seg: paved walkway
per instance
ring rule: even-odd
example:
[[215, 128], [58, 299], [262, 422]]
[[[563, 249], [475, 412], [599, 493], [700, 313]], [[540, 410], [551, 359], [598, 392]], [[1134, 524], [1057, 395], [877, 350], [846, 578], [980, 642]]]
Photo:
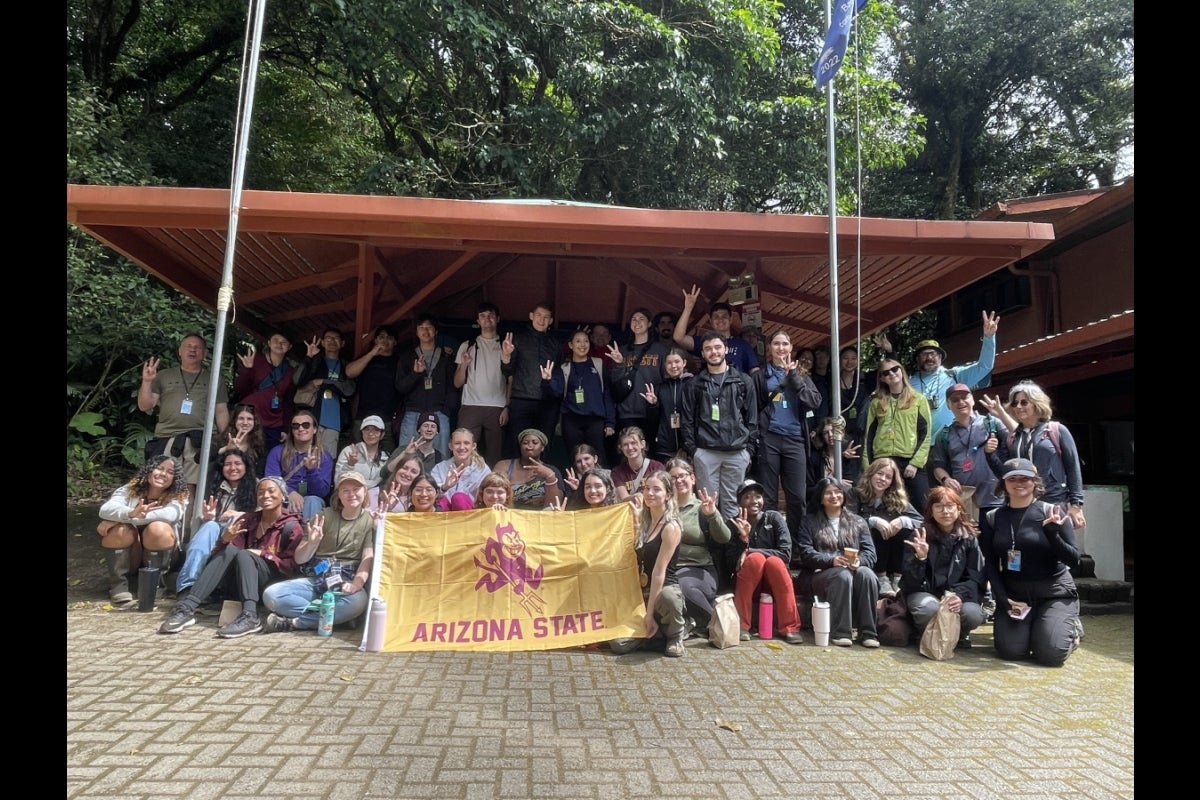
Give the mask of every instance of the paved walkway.
[[1133, 614], [1083, 617], [1087, 633], [1080, 649], [1061, 670], [999, 661], [992, 654], [990, 625], [974, 633], [975, 648], [944, 662], [930, 662], [913, 649], [843, 649], [754, 641], [724, 652], [692, 639], [683, 660], [639, 652], [619, 657], [601, 649], [509, 654], [359, 653], [357, 631], [337, 631], [329, 640], [305, 633], [265, 634], [234, 640], [215, 639], [216, 618], [205, 617], [177, 636], [155, 634], [171, 602], [155, 613], [107, 611], [99, 604], [75, 604], [67, 609], [67, 798], [128, 798], [289, 798], [789, 798], [859, 800], [1133, 798]]

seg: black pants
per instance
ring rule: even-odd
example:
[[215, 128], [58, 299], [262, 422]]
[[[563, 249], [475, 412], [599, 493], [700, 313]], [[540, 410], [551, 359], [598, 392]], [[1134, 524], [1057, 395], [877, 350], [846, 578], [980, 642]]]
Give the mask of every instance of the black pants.
[[572, 457], [575, 447], [583, 443], [589, 444], [600, 454], [604, 454], [604, 434], [605, 420], [601, 417], [564, 412], [560, 417], [562, 434], [568, 458]]
[[803, 436], [791, 436], [767, 431], [762, 434], [762, 439], [754, 467], [754, 475], [766, 491], [765, 504], [768, 510], [777, 510], [779, 488], [782, 483], [786, 504], [786, 516], [789, 532], [794, 543], [797, 537], [800, 523], [806, 510], [807, 464], [806, 442]]
[[504, 454], [506, 458], [518, 458], [520, 454], [520, 443], [518, 437], [522, 431], [531, 428], [541, 430], [552, 444], [557, 424], [561, 400], [557, 398], [528, 399], [512, 397], [509, 403], [509, 421], [506, 429]]
[[264, 589], [273, 581], [282, 577], [275, 565], [266, 559], [248, 551], [228, 546], [210, 558], [193, 586], [185, 603], [193, 611], [218, 589], [225, 599], [237, 599], [243, 603], [243, 610], [255, 610]]

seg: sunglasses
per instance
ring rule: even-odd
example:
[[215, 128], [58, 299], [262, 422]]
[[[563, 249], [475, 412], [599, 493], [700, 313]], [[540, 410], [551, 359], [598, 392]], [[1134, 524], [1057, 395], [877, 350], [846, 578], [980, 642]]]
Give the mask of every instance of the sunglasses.
[[896, 374], [900, 372], [902, 367], [898, 365], [892, 368], [881, 370], [880, 375], [885, 376]]
[[305, 430], [309, 429], [313, 427], [313, 423], [309, 422], [295, 422], [291, 424], [291, 428], [294, 430], [304, 429]]
[[1027, 399], [1023, 398], [1022, 399], [1010, 401], [1010, 407], [1023, 407], [1027, 406], [1032, 405], [1031, 401]]

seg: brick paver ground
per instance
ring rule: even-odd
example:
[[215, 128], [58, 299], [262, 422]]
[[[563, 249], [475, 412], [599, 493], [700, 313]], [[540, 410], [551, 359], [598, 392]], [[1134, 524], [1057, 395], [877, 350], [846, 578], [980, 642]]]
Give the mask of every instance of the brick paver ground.
[[916, 648], [844, 649], [755, 641], [721, 652], [693, 639], [683, 660], [640, 652], [618, 657], [602, 649], [508, 654], [359, 653], [359, 632], [263, 634], [230, 641], [215, 638], [216, 618], [206, 616], [177, 636], [155, 634], [169, 602], [154, 613], [108, 611], [96, 603], [67, 608], [67, 797], [75, 800], [297, 798], [794, 798], [842, 800], [1132, 798], [1134, 790], [1133, 614], [1086, 617], [1083, 645], [1061, 670], [999, 661], [992, 651], [990, 625], [974, 633], [975, 647], [941, 663], [921, 658]]

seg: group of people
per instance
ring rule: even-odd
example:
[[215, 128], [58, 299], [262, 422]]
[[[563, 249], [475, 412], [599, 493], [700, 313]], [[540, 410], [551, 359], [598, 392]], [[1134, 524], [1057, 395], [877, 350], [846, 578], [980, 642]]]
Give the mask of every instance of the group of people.
[[[186, 540], [176, 584], [177, 605], [160, 630], [175, 634], [192, 623], [197, 608], [215, 594], [242, 602], [242, 615], [218, 631], [221, 637], [316, 627], [312, 601], [328, 588], [338, 592], [337, 621], [362, 615], [373, 556], [372, 517], [383, 513], [455, 511], [496, 506], [535, 510], [579, 510], [625, 502], [633, 504], [647, 613], [645, 636], [610, 643], [619, 652], [660, 640], [668, 657], [684, 654], [683, 639], [707, 628], [718, 592], [733, 591], [744, 640], [754, 627], [753, 602], [763, 592], [775, 599], [774, 631], [760, 633], [802, 643], [800, 596], [831, 603], [831, 644], [877, 647], [876, 606], [880, 597], [902, 596], [919, 631], [952, 591], [964, 638], [984, 621], [988, 587], [996, 605], [996, 647], [1001, 656], [1061, 664], [1079, 640], [1078, 603], [1069, 570], [1079, 559], [1073, 531], [1084, 524], [1079, 459], [1071, 433], [1054, 418], [1048, 395], [1033, 382], [1014, 385], [1006, 402], [983, 396], [977, 411], [972, 386], [990, 373], [999, 318], [984, 312], [981, 359], [962, 368], [944, 368], [946, 353], [935, 340], [919, 342], [911, 378], [883, 335], [874, 340], [885, 356], [873, 374], [860, 372], [856, 347], [842, 347], [834, 370], [828, 349], [797, 350], [784, 330], [763, 339], [764, 359], [731, 329], [733, 309], [723, 302], [709, 308], [710, 331], [688, 334], [700, 291], [693, 286], [679, 315], [634, 310], [628, 343], [615, 344], [604, 325], [575, 331], [565, 346], [552, 332], [553, 312], [546, 303], [534, 306], [525, 329], [500, 336], [498, 308], [483, 302], [476, 313], [480, 335], [457, 346], [439, 339], [436, 319], [421, 314], [412, 351], [398, 354], [393, 330], [380, 328], [365, 355], [346, 363], [341, 333], [332, 330], [306, 344], [307, 358], [292, 366], [287, 336], [273, 333], [263, 355], [251, 348], [240, 357], [232, 414], [222, 386], [212, 416], [218, 436], [205, 498], [191, 510], [210, 378], [201, 336], [184, 337], [178, 368], [160, 370], [156, 358], [144, 365], [138, 406], [160, 414], [146, 465], [101, 508], [100, 540], [109, 558], [112, 603], [132, 602], [127, 579], [140, 563], [167, 567]], [[560, 432], [571, 463], [549, 463], [550, 444]], [[831, 381], [839, 380], [840, 409], [831, 407]], [[342, 446], [351, 418], [359, 434]]]

